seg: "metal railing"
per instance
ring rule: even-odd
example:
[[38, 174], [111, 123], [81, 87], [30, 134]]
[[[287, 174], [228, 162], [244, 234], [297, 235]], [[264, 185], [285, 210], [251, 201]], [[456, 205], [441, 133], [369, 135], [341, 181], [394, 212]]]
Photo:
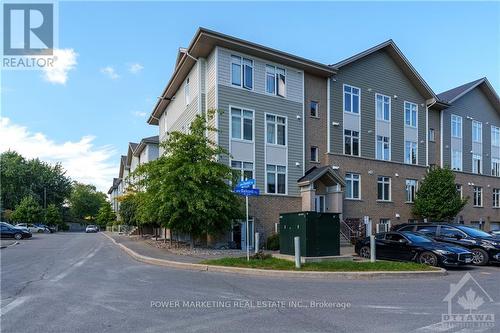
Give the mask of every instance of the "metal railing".
[[342, 237], [346, 240], [352, 244], [355, 244], [356, 240], [365, 236], [366, 225], [359, 220], [342, 220], [340, 224], [340, 232]]

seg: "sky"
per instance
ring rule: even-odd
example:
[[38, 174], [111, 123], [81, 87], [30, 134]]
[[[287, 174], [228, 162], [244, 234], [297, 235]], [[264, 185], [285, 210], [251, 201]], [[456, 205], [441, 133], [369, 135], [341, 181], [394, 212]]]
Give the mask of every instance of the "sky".
[[334, 63], [389, 39], [393, 39], [408, 59], [437, 94], [470, 81], [486, 76], [496, 90], [500, 92], [500, 2], [348, 2], [290, 2], [238, 2], [201, 3], [191, 2], [67, 2], [59, 2], [58, 62], [53, 71], [1, 71], [0, 152], [12, 148], [27, 157], [38, 157], [52, 163], [61, 162], [72, 179], [95, 184], [101, 191], [107, 191], [114, 177], [118, 176], [119, 156], [127, 152], [128, 142], [158, 134], [158, 127], [146, 124], [146, 120], [173, 71], [178, 48], [189, 44], [198, 27], [204, 27], [327, 64]]

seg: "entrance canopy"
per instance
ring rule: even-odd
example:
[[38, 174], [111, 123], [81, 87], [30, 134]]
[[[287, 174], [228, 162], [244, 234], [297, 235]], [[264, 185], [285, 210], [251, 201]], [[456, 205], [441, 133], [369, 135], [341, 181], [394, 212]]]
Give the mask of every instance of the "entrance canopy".
[[300, 188], [302, 200], [302, 211], [312, 211], [323, 212], [342, 213], [343, 203], [343, 196], [342, 189], [345, 185], [344, 179], [340, 176], [339, 172], [330, 166], [325, 166], [321, 167], [313, 167], [307, 171], [305, 175], [298, 180], [298, 185]]

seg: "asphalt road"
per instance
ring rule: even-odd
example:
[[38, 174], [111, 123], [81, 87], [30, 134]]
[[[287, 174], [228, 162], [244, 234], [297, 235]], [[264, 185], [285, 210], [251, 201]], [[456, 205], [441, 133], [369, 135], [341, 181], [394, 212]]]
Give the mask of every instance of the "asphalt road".
[[[497, 316], [494, 328], [483, 327], [479, 331], [500, 331], [500, 266], [454, 270], [448, 276], [421, 279], [347, 280], [316, 280], [251, 277], [228, 274], [177, 270], [136, 262], [101, 234], [60, 233], [37, 235], [14, 246], [0, 250], [1, 267], [1, 297], [0, 326], [1, 332], [238, 332], [454, 332], [471, 332], [461, 326], [449, 328], [440, 325], [442, 314], [447, 312], [447, 303], [442, 301], [449, 291], [451, 283], [457, 283], [468, 271], [493, 300], [489, 300], [476, 286], [471, 286], [477, 293], [473, 300], [481, 296], [483, 302], [476, 311]], [[468, 313], [462, 309], [452, 313]]]

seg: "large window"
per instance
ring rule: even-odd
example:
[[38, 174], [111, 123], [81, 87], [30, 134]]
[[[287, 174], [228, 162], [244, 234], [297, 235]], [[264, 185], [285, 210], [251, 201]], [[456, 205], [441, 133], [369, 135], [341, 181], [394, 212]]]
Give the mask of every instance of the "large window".
[[360, 176], [359, 174], [347, 173], [345, 178], [346, 184], [345, 195], [346, 199], [360, 199]]
[[319, 117], [319, 103], [315, 101], [311, 101], [310, 104], [310, 115], [313, 117]]
[[451, 133], [452, 137], [457, 138], [462, 138], [462, 117], [455, 115], [451, 115]]
[[240, 176], [240, 179], [243, 180], [252, 179], [253, 177], [253, 163], [251, 162], [245, 162], [233, 160], [231, 162], [231, 168], [237, 172]]
[[496, 158], [492, 158], [491, 161], [491, 175], [494, 176], [500, 177], [500, 159]]
[[417, 164], [417, 143], [412, 141], [405, 141], [405, 163], [410, 164]]
[[384, 95], [378, 94], [376, 94], [376, 114], [377, 120], [379, 120], [390, 121], [391, 103], [390, 97]]
[[357, 131], [348, 130], [344, 130], [344, 153], [347, 155], [359, 156], [359, 132]]
[[498, 148], [500, 147], [500, 127], [491, 126], [491, 145]]
[[381, 136], [377, 136], [376, 151], [376, 158], [380, 160], [390, 160], [390, 138], [388, 137]]
[[269, 65], [266, 65], [266, 91], [267, 93], [283, 97], [285, 97], [286, 85], [286, 71], [282, 68]]
[[360, 114], [360, 89], [358, 88], [347, 85], [344, 85], [344, 112], [348, 112], [356, 114]]
[[452, 161], [451, 165], [453, 170], [461, 171], [462, 169], [462, 151], [460, 150], [453, 149], [452, 152]]
[[272, 165], [268, 164], [266, 167], [267, 176], [266, 193], [273, 194], [286, 194], [286, 166]]
[[378, 192], [377, 199], [380, 201], [390, 201], [391, 197], [391, 181], [390, 177], [380, 176], [379, 175], [377, 183], [378, 187], [377, 192]]
[[477, 121], [473, 121], [472, 124], [472, 138], [473, 142], [480, 143], [482, 143], [482, 123]]
[[472, 172], [477, 174], [481, 174], [482, 172], [482, 156], [477, 154], [473, 154], [472, 157]]
[[238, 139], [252, 141], [253, 139], [253, 111], [232, 107], [231, 108], [231, 135], [232, 139]]
[[473, 205], [476, 207], [482, 207], [482, 187], [476, 186], [474, 186], [473, 189]]
[[493, 207], [496, 208], [500, 208], [500, 189], [496, 188], [498, 189], [493, 189]]
[[232, 85], [242, 87], [251, 90], [253, 89], [253, 61], [249, 59], [238, 56], [232, 55], [231, 58], [231, 81]]
[[413, 203], [415, 199], [416, 192], [417, 186], [417, 180], [409, 179], [407, 179], [406, 182], [406, 202]]
[[418, 107], [417, 109], [417, 104], [409, 102], [404, 102], [404, 106], [405, 114], [404, 112], [405, 121], [405, 125], [408, 126], [417, 128], [417, 113]]
[[286, 118], [279, 116], [267, 114], [266, 117], [266, 142], [269, 144], [286, 145]]

